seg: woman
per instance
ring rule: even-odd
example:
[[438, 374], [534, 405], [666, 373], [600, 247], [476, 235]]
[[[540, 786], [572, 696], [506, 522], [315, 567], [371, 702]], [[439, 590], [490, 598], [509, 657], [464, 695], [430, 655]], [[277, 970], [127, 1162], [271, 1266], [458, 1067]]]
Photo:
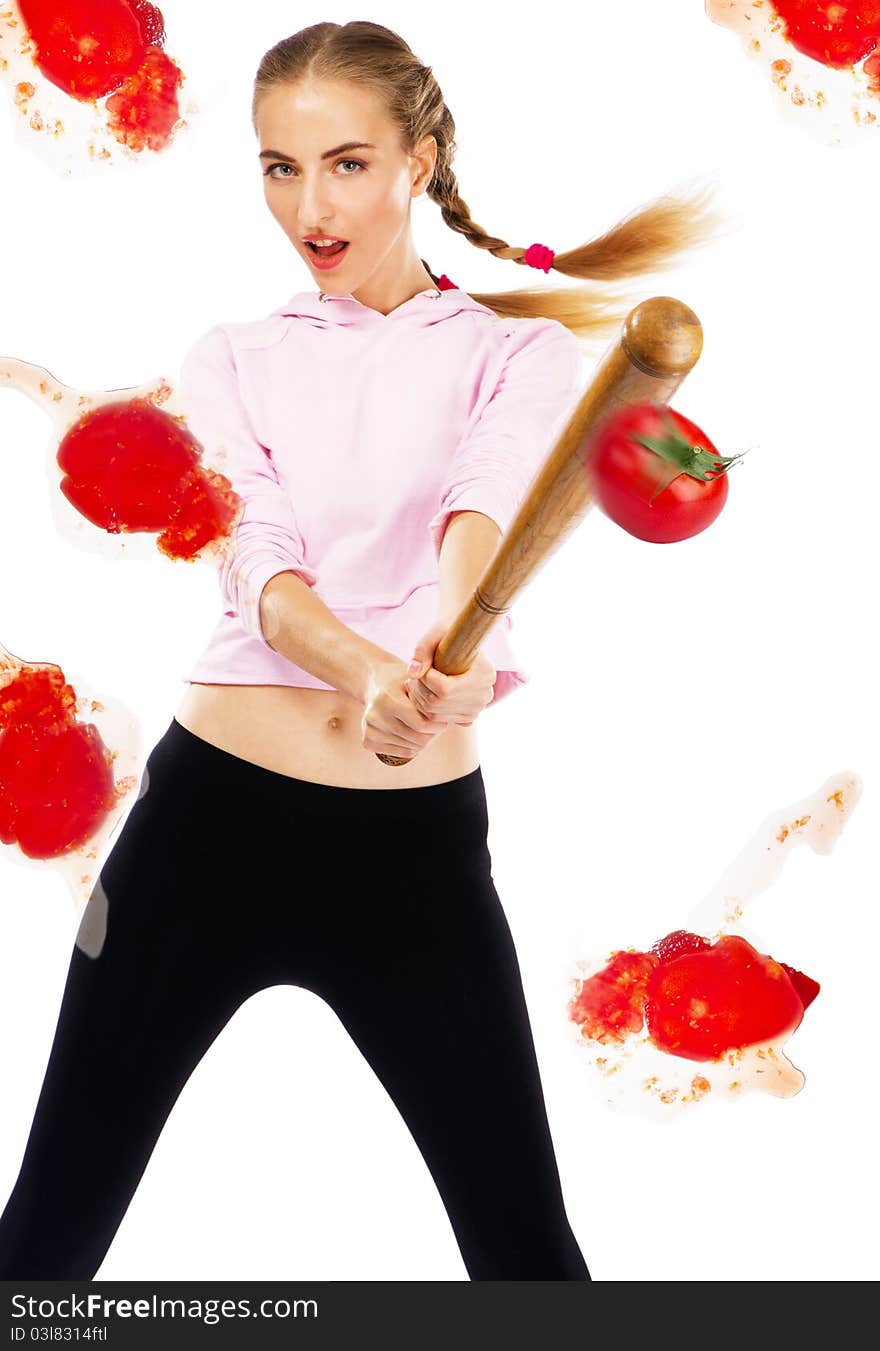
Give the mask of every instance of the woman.
[[[451, 170], [454, 124], [433, 75], [395, 34], [377, 24], [317, 24], [279, 43], [261, 61], [253, 109], [268, 206], [323, 290], [300, 293], [264, 321], [215, 327], [188, 354], [181, 381], [197, 436], [220, 444], [244, 508], [219, 574], [227, 606], [173, 721], [148, 758], [140, 795], [108, 857], [76, 937], [53, 1046], [19, 1176], [0, 1223], [0, 1278], [91, 1278], [100, 1266], [178, 1094], [210, 1044], [249, 995], [283, 981], [310, 989], [331, 1005], [393, 1098], [424, 1156], [445, 1205], [470, 1279], [591, 1279], [566, 1215], [514, 945], [492, 878], [476, 722], [482, 710], [524, 680], [507, 646], [508, 617], [497, 622], [468, 672], [448, 677], [430, 665], [437, 643], [477, 581], [580, 391], [579, 337], [617, 325], [621, 313], [586, 289], [469, 296], [430, 271], [414, 248], [409, 204], [427, 192], [451, 227], [496, 256], [549, 267], [550, 250], [511, 248], [473, 223]], [[651, 268], [707, 231], [695, 203], [660, 202], [553, 264], [573, 276], [611, 278]], [[308, 236], [348, 241], [331, 269], [306, 241]], [[398, 653], [414, 651], [421, 664], [414, 674]], [[393, 768], [379, 754], [406, 758]]]

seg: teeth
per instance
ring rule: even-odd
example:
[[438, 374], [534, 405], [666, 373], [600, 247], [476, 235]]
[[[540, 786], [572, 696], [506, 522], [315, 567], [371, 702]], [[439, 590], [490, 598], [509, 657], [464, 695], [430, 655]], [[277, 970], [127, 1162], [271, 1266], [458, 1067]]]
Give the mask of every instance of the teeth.
[[313, 239], [306, 242], [321, 246], [328, 246], [337, 242], [342, 242], [341, 240], [329, 239], [315, 240]]

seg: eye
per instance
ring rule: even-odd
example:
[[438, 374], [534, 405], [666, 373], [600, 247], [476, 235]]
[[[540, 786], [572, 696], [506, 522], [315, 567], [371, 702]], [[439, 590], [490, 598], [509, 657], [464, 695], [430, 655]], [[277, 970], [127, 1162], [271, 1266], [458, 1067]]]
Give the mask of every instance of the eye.
[[[263, 171], [263, 176], [270, 177], [275, 177], [274, 172], [275, 169], [288, 169], [292, 173], [281, 175], [283, 177], [288, 177], [293, 175], [293, 167], [288, 162], [271, 162]], [[361, 161], [354, 159], [341, 159], [335, 163], [354, 165], [359, 169], [366, 169], [366, 165]], [[355, 176], [354, 174], [347, 173], [342, 176]]]

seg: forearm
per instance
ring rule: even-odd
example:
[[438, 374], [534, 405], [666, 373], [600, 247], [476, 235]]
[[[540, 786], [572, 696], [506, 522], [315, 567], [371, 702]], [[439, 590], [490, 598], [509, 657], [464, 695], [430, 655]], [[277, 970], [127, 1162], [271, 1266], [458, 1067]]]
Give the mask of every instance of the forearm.
[[479, 580], [496, 551], [501, 539], [501, 531], [492, 519], [480, 512], [467, 510], [451, 514], [442, 540], [439, 562], [440, 589], [439, 616], [450, 625], [472, 594]]
[[[342, 623], [306, 582], [292, 571], [276, 574], [263, 589], [260, 604], [260, 620], [265, 639], [276, 652], [333, 687], [364, 703], [370, 676], [378, 664], [399, 659]], [[471, 510], [452, 513], [444, 534], [439, 560], [440, 614], [450, 625], [474, 589], [500, 542], [501, 533], [495, 522], [482, 513]]]
[[260, 602], [260, 618], [264, 636], [272, 648], [290, 661], [333, 687], [364, 703], [370, 672], [379, 664], [396, 659], [393, 654], [359, 635], [337, 618], [309, 585], [293, 572], [284, 572], [272, 577], [263, 590]]

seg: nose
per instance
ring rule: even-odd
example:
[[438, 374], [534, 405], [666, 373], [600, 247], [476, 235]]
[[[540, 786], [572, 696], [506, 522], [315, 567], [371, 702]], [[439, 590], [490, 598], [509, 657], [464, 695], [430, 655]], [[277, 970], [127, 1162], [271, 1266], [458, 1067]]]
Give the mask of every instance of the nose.
[[300, 236], [325, 230], [332, 232], [330, 221], [331, 214], [323, 192], [316, 183], [304, 181], [299, 197], [298, 210], [298, 228]]

